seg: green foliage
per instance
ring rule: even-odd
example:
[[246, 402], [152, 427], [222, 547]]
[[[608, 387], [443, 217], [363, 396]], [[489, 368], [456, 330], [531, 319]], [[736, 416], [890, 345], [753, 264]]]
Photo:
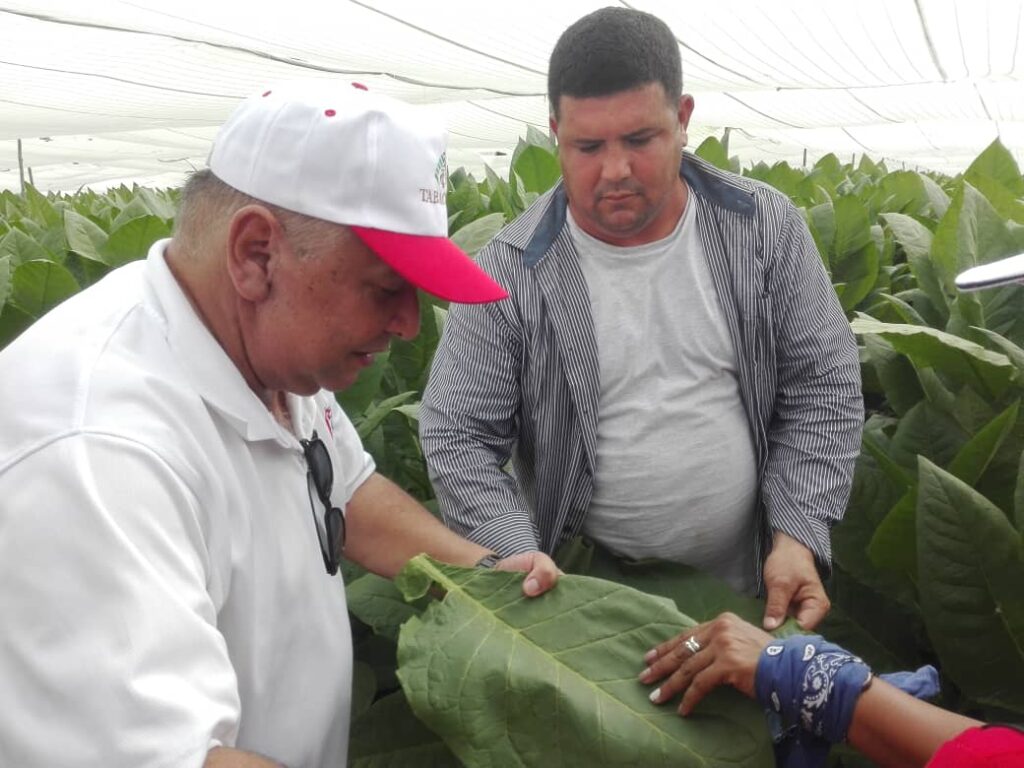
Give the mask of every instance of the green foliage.
[[728, 152], [728, 130], [721, 141], [712, 136], [703, 141], [694, 152], [695, 155], [724, 170], [739, 173], [740, 169], [739, 161], [735, 158], [730, 158]]
[[9, 192], [0, 193], [0, 260], [5, 266], [0, 267], [0, 348], [9, 343], [36, 319], [65, 299], [98, 280], [112, 268], [145, 256], [152, 242], [170, 234], [178, 192], [121, 187], [100, 195], [91, 191], [73, 195], [44, 195], [28, 184], [23, 197]]
[[[742, 173], [778, 188], [801, 210], [858, 338], [868, 418], [845, 519], [833, 532], [835, 571], [829, 586], [834, 606], [821, 631], [886, 671], [936, 662], [944, 676], [944, 705], [980, 716], [1024, 718], [1024, 609], [1021, 605], [1024, 492], [1024, 286], [960, 295], [952, 282], [959, 270], [1024, 250], [1024, 181], [1013, 157], [997, 140], [957, 179], [889, 169], [864, 157], [856, 166], [826, 155], [811, 170], [759, 163]], [[526, 713], [507, 711], [501, 696], [486, 726], [449, 731], [450, 724], [432, 720], [484, 701], [504, 677], [473, 674], [476, 698], [448, 699], [451, 682], [427, 688], [418, 660], [401, 673], [414, 690], [407, 701], [396, 676], [397, 637], [411, 627], [406, 647], [429, 658], [450, 645], [445, 613], [468, 610], [462, 596], [437, 604], [405, 601], [395, 585], [345, 564], [356, 659], [351, 760], [354, 766], [459, 765], [440, 737], [412, 714], [414, 710], [439, 729], [465, 760], [506, 748], [547, 764], [602, 763], [616, 747], [594, 725], [579, 728], [592, 738], [554, 742], [549, 721], [537, 726], [525, 747], [521, 736], [488, 739], [501, 719], [516, 726], [551, 702], [551, 690], [516, 675], [516, 699]], [[0, 191], [0, 349], [52, 307], [126, 261], [144, 257], [153, 240], [170, 234], [178, 192], [121, 187], [102, 194], [44, 195], [29, 186], [24, 195]], [[447, 310], [444, 303], [422, 295], [419, 338], [394, 342], [339, 399], [383, 473], [431, 508], [436, 508], [417, 435], [418, 407]], [[453, 239], [472, 255], [559, 179], [558, 152], [550, 136], [532, 127], [513, 153], [506, 179], [487, 167], [481, 180], [458, 168], [449, 175], [448, 220]], [[630, 566], [590, 553], [570, 569], [668, 598], [698, 621], [728, 609], [758, 623], [763, 606], [690, 569], [662, 564]], [[567, 693], [582, 719], [595, 700], [614, 708], [631, 763], [648, 742], [633, 730], [653, 709], [648, 704], [590, 689], [589, 697]], [[725, 136], [703, 142], [696, 153], [718, 167], [737, 171]], [[666, 633], [684, 620], [668, 602], [657, 600], [647, 608], [663, 617]], [[703, 744], [711, 751], [750, 734], [726, 737], [711, 726]], [[637, 638], [624, 679], [635, 677], [634, 658], [649, 637]], [[427, 581], [455, 579], [454, 575], [431, 571]], [[445, 663], [466, 662], [465, 654], [452, 653]], [[474, 619], [494, 625], [493, 612]], [[676, 729], [679, 719], [672, 714], [665, 727]]]
[[[892, 617], [869, 643], [855, 638], [851, 646], [868, 656], [936, 661], [944, 677], [944, 704], [982, 717], [989, 706], [1000, 716], [1024, 717], [1024, 602], [1019, 587], [1024, 581], [1020, 510], [1024, 507], [1024, 424], [1019, 408], [1024, 392], [1024, 352], [1021, 348], [1024, 290], [1011, 286], [977, 294], [958, 294], [952, 281], [960, 270], [1024, 250], [1010, 200], [1020, 197], [1024, 189], [1019, 169], [1002, 146], [995, 143], [976, 160], [964, 177], [949, 184], [950, 197], [922, 175], [924, 196], [903, 194], [903, 210], [878, 213], [882, 223], [893, 235], [899, 253], [909, 265], [917, 286], [905, 293], [917, 316], [902, 309], [898, 322], [886, 322], [879, 312], [858, 315], [851, 325], [862, 341], [862, 360], [879, 396], [871, 402], [862, 455], [844, 522], [835, 532], [837, 606], [845, 613], [852, 603], [841, 595], [866, 590]], [[873, 628], [882, 626], [873, 615], [864, 615]]]
[[11, 281], [10, 295], [8, 301], [36, 320], [66, 298], [78, 291], [79, 286], [69, 271], [59, 264], [48, 260], [32, 260], [21, 263], [14, 271]]
[[1020, 588], [1024, 581], [1024, 541], [1003, 512], [966, 484], [922, 458], [920, 471], [921, 487], [917, 524], [920, 572], [923, 577], [920, 586], [922, 612], [945, 672], [964, 692], [979, 701], [1018, 713], [1024, 713], [1024, 595]]
[[694, 623], [669, 602], [608, 581], [565, 575], [556, 589], [538, 600], [523, 597], [520, 574], [445, 566], [421, 556], [412, 560], [395, 581], [408, 598], [419, 599], [436, 583], [447, 595], [402, 626], [399, 644], [399, 678], [415, 714], [436, 731], [465, 765], [567, 765], [762, 766], [771, 763], [771, 744], [758, 705], [725, 688], [705, 700], [692, 718], [681, 718], [671, 709], [651, 706], [646, 688], [636, 678], [643, 651]]
[[418, 768], [447, 768], [462, 765], [445, 745], [442, 739], [415, 717], [404, 694], [399, 690], [381, 698], [352, 724], [349, 746], [349, 768], [396, 768], [402, 766], [414, 766]]

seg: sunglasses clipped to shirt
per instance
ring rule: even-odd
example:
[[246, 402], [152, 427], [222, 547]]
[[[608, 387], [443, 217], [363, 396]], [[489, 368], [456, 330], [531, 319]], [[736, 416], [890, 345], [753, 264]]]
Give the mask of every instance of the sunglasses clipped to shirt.
[[[333, 467], [327, 447], [314, 431], [310, 439], [302, 439], [300, 442], [308, 469], [307, 478], [310, 502], [325, 567], [329, 575], [336, 575], [339, 565], [339, 554], [344, 548], [346, 531], [344, 515], [341, 509], [333, 505], [330, 498], [333, 485]], [[314, 492], [324, 509], [322, 518], [318, 513], [317, 505], [314, 499]]]

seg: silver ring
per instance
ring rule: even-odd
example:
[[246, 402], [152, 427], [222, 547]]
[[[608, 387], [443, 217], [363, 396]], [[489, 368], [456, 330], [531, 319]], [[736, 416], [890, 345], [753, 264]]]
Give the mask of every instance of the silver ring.
[[701, 650], [701, 646], [695, 637], [691, 636], [684, 642], [684, 646], [693, 654], [697, 653]]

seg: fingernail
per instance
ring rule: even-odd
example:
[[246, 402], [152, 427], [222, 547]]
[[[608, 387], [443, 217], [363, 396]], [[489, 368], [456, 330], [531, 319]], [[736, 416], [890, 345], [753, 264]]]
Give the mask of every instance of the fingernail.
[[652, 703], [657, 703], [660, 697], [660, 688], [657, 688], [650, 693], [649, 698]]
[[650, 662], [656, 660], [657, 656], [657, 649], [652, 649], [646, 653], [644, 657], [644, 662]]
[[643, 680], [649, 675], [651, 671], [650, 667], [646, 667], [639, 675], [639, 680]]
[[524, 587], [525, 590], [528, 595], [536, 595], [540, 588], [539, 581], [535, 578], [530, 578], [525, 582]]
[[770, 617], [765, 620], [765, 624], [766, 628], [770, 630], [774, 629], [778, 627], [779, 623], [778, 618]]

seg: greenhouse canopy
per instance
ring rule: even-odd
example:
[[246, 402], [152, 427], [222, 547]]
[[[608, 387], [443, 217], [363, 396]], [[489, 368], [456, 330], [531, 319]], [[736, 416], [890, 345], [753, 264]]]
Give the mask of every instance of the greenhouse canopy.
[[[530, 128], [547, 132], [546, 69], [548, 56], [559, 34], [579, 16], [609, 3], [574, 0], [496, 3], [485, 0], [377, 0], [264, 2], [117, 0], [0, 2], [0, 188], [19, 190], [23, 177], [46, 191], [128, 184], [178, 186], [189, 171], [203, 166], [215, 128], [241, 99], [276, 81], [308, 77], [346, 80], [442, 111], [451, 129], [450, 165], [480, 172], [485, 164], [502, 171], [518, 141]], [[757, 162], [811, 165], [829, 152], [846, 162], [866, 156], [889, 166], [959, 173], [997, 137], [1024, 165], [1024, 9], [1020, 0], [801, 0], [639, 1], [620, 4], [654, 13], [670, 24], [678, 39], [684, 65], [684, 88], [697, 102], [689, 134], [692, 147], [709, 136], [728, 137], [729, 152], [744, 165]]]

